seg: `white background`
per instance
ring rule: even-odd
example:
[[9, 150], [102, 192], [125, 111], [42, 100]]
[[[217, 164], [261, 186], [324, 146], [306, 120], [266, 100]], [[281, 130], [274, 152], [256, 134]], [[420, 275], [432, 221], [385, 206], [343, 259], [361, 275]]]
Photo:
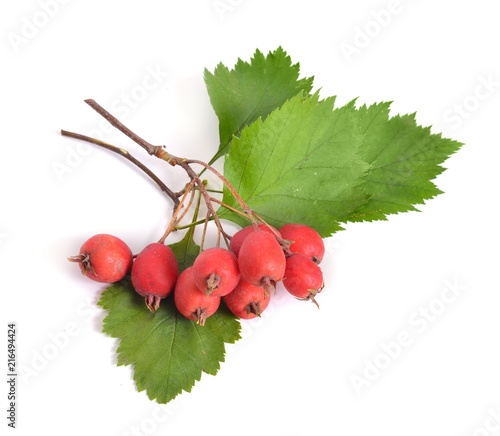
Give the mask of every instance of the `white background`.
[[[498, 263], [498, 190], [500, 79], [498, 8], [495, 1], [274, 1], [67, 1], [34, 0], [5, 4], [1, 15], [1, 69], [0, 248], [1, 314], [4, 350], [0, 360], [6, 363], [7, 321], [17, 322], [18, 363], [26, 375], [18, 379], [17, 434], [86, 435], [178, 434], [189, 435], [291, 435], [481, 436], [500, 433], [500, 335]], [[319, 299], [321, 310], [283, 295], [260, 321], [246, 324], [244, 340], [227, 347], [226, 359], [216, 377], [204, 375], [190, 393], [184, 393], [166, 406], [159, 406], [135, 389], [131, 367], [116, 367], [117, 341], [100, 333], [104, 312], [94, 306], [103, 287], [82, 277], [66, 257], [77, 253], [84, 240], [96, 233], [112, 233], [124, 239], [136, 253], [163, 233], [171, 208], [169, 201], [144, 175], [117, 156], [58, 135], [60, 128], [94, 135], [128, 150], [150, 166], [176, 190], [187, 182], [182, 172], [155, 161], [119, 132], [109, 128], [82, 100], [92, 98], [116, 113], [131, 128], [154, 144], [165, 144], [173, 154], [208, 160], [218, 147], [218, 123], [206, 93], [202, 69], [213, 70], [219, 61], [232, 68], [238, 57], [248, 61], [257, 47], [265, 53], [281, 45], [301, 67], [302, 76], [315, 76], [315, 89], [321, 88], [321, 96], [337, 95], [340, 104], [359, 96], [359, 104], [393, 100], [392, 114], [417, 112], [417, 122], [466, 145], [446, 162], [447, 171], [434, 182], [445, 192], [413, 212], [390, 217], [386, 222], [349, 224], [346, 230], [326, 240], [328, 254], [322, 265], [327, 285]], [[2, 383], [2, 411], [7, 408], [7, 383]], [[5, 410], [0, 425], [7, 428]]]

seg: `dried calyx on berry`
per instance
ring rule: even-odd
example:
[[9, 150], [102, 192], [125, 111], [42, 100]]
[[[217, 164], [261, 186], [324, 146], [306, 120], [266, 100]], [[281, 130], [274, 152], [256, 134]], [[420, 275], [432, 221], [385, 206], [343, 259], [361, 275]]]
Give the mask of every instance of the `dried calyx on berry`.
[[251, 319], [260, 316], [264, 310], [268, 307], [270, 300], [270, 296], [266, 294], [263, 288], [252, 285], [243, 278], [242, 277], [234, 290], [222, 298], [231, 312], [240, 318], [245, 319]]
[[205, 250], [198, 255], [194, 262], [192, 272], [194, 280], [200, 291], [204, 293], [208, 296], [212, 295], [220, 297], [226, 295], [233, 290], [238, 283], [240, 276], [237, 257], [229, 250], [218, 247], [213, 247]]

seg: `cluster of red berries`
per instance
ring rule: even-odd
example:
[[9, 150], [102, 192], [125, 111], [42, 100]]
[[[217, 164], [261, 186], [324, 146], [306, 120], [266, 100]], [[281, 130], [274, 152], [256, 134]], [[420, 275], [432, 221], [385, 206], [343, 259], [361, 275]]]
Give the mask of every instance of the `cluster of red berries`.
[[322, 290], [324, 285], [322, 272], [319, 266], [325, 251], [323, 240], [315, 230], [302, 224], [286, 224], [279, 230], [265, 224], [247, 226], [234, 234], [227, 249], [216, 247], [206, 249], [199, 254], [192, 265], [179, 275], [177, 261], [171, 249], [166, 245], [159, 243], [149, 244], [134, 258], [130, 249], [122, 240], [112, 235], [102, 234], [94, 236], [84, 243], [78, 256], [69, 257], [71, 261], [78, 262], [83, 273], [92, 279], [100, 282], [113, 283], [122, 280], [130, 271], [133, 287], [144, 298], [149, 309], [154, 312], [159, 306], [161, 300], [174, 292], [175, 305], [181, 314], [204, 325], [207, 318], [216, 312], [222, 299], [233, 314], [244, 319], [250, 319], [260, 315], [269, 304], [271, 293], [280, 281], [288, 292], [299, 299], [315, 301], [316, 294]]

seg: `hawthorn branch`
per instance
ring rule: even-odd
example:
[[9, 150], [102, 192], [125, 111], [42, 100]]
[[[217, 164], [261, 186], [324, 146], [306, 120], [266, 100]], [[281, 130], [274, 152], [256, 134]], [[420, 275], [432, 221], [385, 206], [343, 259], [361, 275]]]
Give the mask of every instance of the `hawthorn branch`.
[[94, 144], [118, 154], [126, 159], [135, 165], [148, 175], [159, 187], [164, 192], [170, 197], [174, 204], [174, 210], [179, 206], [179, 200], [175, 193], [171, 190], [147, 167], [134, 157], [126, 150], [112, 145], [100, 140], [80, 134], [63, 130], [61, 130], [61, 135], [88, 142]]
[[[176, 226], [180, 223], [185, 216], [189, 210], [191, 206], [194, 199], [195, 190], [193, 189], [194, 183], [194, 179], [186, 189], [184, 194], [179, 204], [175, 210], [171, 221], [164, 234], [158, 242], [163, 244], [165, 240], [170, 233], [175, 230]], [[191, 197], [186, 208], [179, 218], [178, 216], [180, 211], [182, 207], [185, 200], [189, 193], [191, 193]]]
[[93, 109], [109, 122], [113, 126], [130, 138], [144, 149], [150, 154], [165, 160], [169, 161], [169, 153], [166, 152], [162, 146], [155, 146], [151, 144], [136, 134], [127, 127], [122, 123], [115, 117], [96, 102], [92, 99], [83, 100]]
[[186, 171], [191, 180], [195, 182], [203, 196], [205, 202], [208, 209], [207, 216], [207, 223], [210, 216], [213, 217], [219, 232], [224, 238], [228, 245], [228, 236], [223, 229], [220, 220], [211, 203], [211, 198], [199, 176], [191, 167], [190, 164], [198, 164], [209, 170], [213, 173], [225, 184], [254, 225], [257, 226], [257, 221], [251, 210], [244, 202], [227, 180], [216, 170], [211, 166], [199, 160], [190, 160], [174, 156], [167, 152], [163, 146], [154, 146], [133, 132], [110, 113], [92, 99], [88, 99], [84, 101], [104, 118], [113, 126], [137, 143], [151, 155], [158, 157], [173, 166], [178, 165]]

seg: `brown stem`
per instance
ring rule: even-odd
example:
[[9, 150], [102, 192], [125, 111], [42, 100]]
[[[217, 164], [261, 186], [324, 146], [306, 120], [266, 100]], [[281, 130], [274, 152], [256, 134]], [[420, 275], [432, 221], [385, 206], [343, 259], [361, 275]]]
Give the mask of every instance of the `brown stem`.
[[253, 215], [265, 225], [268, 227], [268, 228], [274, 235], [279, 241], [282, 240], [280, 233], [277, 230], [271, 226], [263, 219], [256, 213], [253, 211], [252, 210]]
[[213, 197], [210, 197], [210, 200], [238, 214], [248, 219], [248, 214], [246, 214], [232, 207]]
[[220, 247], [221, 233], [220, 229], [219, 228], [217, 234], [216, 247]]
[[[182, 220], [185, 216], [189, 210], [191, 206], [194, 199], [194, 195], [195, 191], [193, 189], [194, 179], [188, 186], [179, 204], [175, 210], [172, 218], [163, 236], [158, 242], [163, 244], [168, 235], [169, 235]], [[185, 200], [191, 191], [191, 196], [188, 205], [184, 211], [178, 219], [177, 217], [182, 207]]]
[[210, 213], [211, 212], [207, 211], [205, 220], [204, 221], [204, 225], [201, 239], [200, 246], [200, 254], [203, 250], [204, 244], [207, 230], [208, 222], [210, 217]]
[[[187, 195], [190, 191], [191, 195], [188, 204], [186, 208], [179, 218], [176, 221], [172, 230], [173, 231], [183, 219], [186, 215], [190, 209], [194, 200], [195, 195], [195, 191], [191, 186], [185, 195]], [[182, 197], [185, 198], [185, 196]]]
[[171, 198], [174, 204], [174, 208], [178, 207], [179, 201], [175, 193], [168, 188], [152, 171], [130, 154], [127, 150], [114, 146], [103, 141], [80, 134], [63, 130], [61, 130], [61, 135], [88, 142], [94, 144], [118, 154], [126, 159], [135, 165], [147, 174], [160, 188], [164, 192]]
[[180, 159], [172, 156], [173, 161], [185, 170], [190, 177], [195, 181], [200, 191], [204, 198], [209, 214], [213, 217], [217, 227], [223, 236], [227, 244], [229, 244], [227, 239], [226, 234], [223, 230], [222, 225], [219, 218], [214, 209], [211, 203], [211, 196], [207, 191], [203, 183], [200, 179], [197, 174], [189, 165], [185, 159]]
[[151, 144], [136, 134], [123, 124], [115, 117], [96, 102], [92, 99], [86, 99], [85, 102], [104, 118], [114, 127], [116, 128], [134, 141], [147, 151], [151, 155], [153, 155], [169, 162], [170, 161], [168, 152], [166, 152], [162, 146], [155, 146]]
[[175, 192], [175, 196], [178, 197], [179, 197], [183, 196], [186, 191], [191, 185], [191, 183], [187, 183], [183, 189], [177, 192]]
[[[192, 224], [197, 222], [200, 207], [201, 199], [201, 192], [198, 196], [197, 201], [193, 215], [192, 220]], [[190, 231], [192, 232], [191, 236], [194, 237], [194, 232], [196, 228], [196, 226], [194, 226], [194, 228]]]
[[226, 178], [221, 174], [214, 168], [206, 163], [198, 160], [192, 160], [191, 159], [183, 161], [187, 164], [198, 164], [209, 170], [219, 178], [229, 190], [241, 207], [251, 220], [252, 222], [256, 222], [252, 211], [246, 204], [239, 195]]

